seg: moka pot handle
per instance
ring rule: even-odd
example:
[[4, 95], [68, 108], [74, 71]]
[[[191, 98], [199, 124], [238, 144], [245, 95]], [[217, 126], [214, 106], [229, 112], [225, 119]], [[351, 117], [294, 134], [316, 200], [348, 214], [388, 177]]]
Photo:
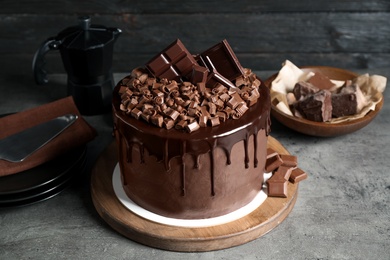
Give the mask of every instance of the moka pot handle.
[[56, 38], [50, 38], [41, 44], [41, 45], [34, 55], [32, 66], [34, 77], [36, 84], [41, 85], [45, 84], [48, 82], [47, 73], [44, 67], [45, 67], [46, 61], [44, 58], [45, 54], [51, 50], [58, 50], [59, 46], [60, 46], [61, 42], [57, 40], [54, 39]]

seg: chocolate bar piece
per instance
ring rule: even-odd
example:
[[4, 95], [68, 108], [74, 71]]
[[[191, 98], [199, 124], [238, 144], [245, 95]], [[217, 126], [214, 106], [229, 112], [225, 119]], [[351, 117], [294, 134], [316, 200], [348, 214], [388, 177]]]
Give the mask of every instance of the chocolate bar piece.
[[[216, 71], [224, 77], [231, 81], [235, 80], [238, 76], [244, 75], [244, 71], [238, 59], [227, 41], [223, 39], [223, 41], [219, 43], [207, 50], [200, 54], [203, 61], [208, 57], [214, 66]], [[208, 67], [210, 71], [213, 69]], [[203, 64], [206, 66], [207, 68], [207, 64]]]
[[301, 81], [296, 83], [293, 89], [293, 93], [297, 101], [304, 99], [307, 95], [313, 94], [321, 90], [312, 84], [304, 81]]
[[334, 86], [334, 85], [328, 77], [323, 74], [319, 72], [315, 72], [315, 73], [312, 77], [307, 80], [308, 83], [310, 83], [320, 89], [322, 89], [331, 90]]
[[213, 88], [219, 85], [217, 84], [221, 84], [226, 87], [235, 89], [236, 87], [230, 80], [226, 78], [218, 72], [213, 63], [208, 56], [204, 57], [200, 57], [200, 62], [206, 66], [208, 68], [209, 72], [206, 83], [207, 87], [212, 88]]
[[331, 92], [327, 90], [322, 90], [312, 95], [308, 96], [304, 99], [293, 104], [293, 106], [301, 115], [310, 120], [320, 122], [325, 122], [330, 120], [332, 116], [332, 109]]
[[296, 183], [301, 181], [305, 179], [307, 179], [307, 174], [303, 170], [299, 168], [295, 168], [291, 173], [290, 178], [289, 176], [289, 181], [292, 183]]
[[293, 168], [288, 166], [283, 166], [283, 165], [279, 167], [278, 168], [273, 175], [271, 179], [282, 179], [288, 181], [292, 172]]
[[287, 189], [288, 181], [287, 181], [283, 179], [273, 179], [273, 177], [271, 177], [271, 178], [267, 180], [267, 184], [268, 196], [273, 197], [282, 197], [286, 198], [287, 196]]
[[192, 72], [192, 69], [197, 63], [193, 56], [190, 53], [179, 39], [177, 39], [160, 53], [152, 59], [146, 64], [147, 69], [156, 77], [161, 78], [165, 78], [171, 80], [181, 81], [181, 77], [189, 77]]
[[297, 157], [293, 155], [291, 155], [281, 154], [280, 156], [282, 161], [283, 161], [282, 165], [284, 166], [291, 167], [296, 167], [298, 163], [297, 162]]
[[267, 157], [265, 167], [265, 172], [271, 172], [278, 168], [278, 167], [282, 165], [283, 162], [280, 157], [278, 153], [273, 153], [268, 156]]

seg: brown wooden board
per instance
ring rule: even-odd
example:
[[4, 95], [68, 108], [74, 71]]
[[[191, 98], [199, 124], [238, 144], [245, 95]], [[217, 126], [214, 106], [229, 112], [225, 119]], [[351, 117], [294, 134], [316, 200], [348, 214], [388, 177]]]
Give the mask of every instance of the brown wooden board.
[[[97, 161], [92, 171], [91, 180], [91, 194], [94, 205], [101, 218], [115, 230], [124, 236], [139, 243], [166, 250], [186, 252], [195, 252], [217, 250], [240, 245], [258, 238], [265, 234], [277, 226], [286, 218], [293, 208], [297, 199], [298, 193], [298, 184], [288, 183], [288, 198], [279, 198], [269, 197], [256, 209], [251, 213], [246, 216], [234, 221], [228, 223], [215, 226], [199, 228], [190, 228], [166, 225], [150, 221], [135, 214], [122, 205], [115, 195], [112, 184], [113, 169], [117, 163], [116, 143], [112, 142], [101, 155]], [[268, 142], [268, 147], [272, 148], [281, 154], [289, 154], [287, 150], [275, 139], [269, 135]]]

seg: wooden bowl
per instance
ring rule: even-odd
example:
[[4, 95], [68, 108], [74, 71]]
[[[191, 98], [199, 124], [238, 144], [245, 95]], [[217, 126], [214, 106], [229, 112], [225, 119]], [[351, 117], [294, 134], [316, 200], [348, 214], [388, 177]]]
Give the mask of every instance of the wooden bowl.
[[[314, 136], [327, 137], [342, 135], [354, 132], [368, 125], [377, 115], [383, 106], [383, 97], [380, 102], [376, 106], [375, 110], [368, 113], [362, 118], [356, 119], [349, 121], [332, 124], [328, 123], [311, 121], [306, 119], [288, 115], [280, 111], [273, 105], [271, 105], [271, 115], [282, 124], [298, 132], [305, 134]], [[358, 76], [356, 73], [338, 68], [322, 66], [313, 66], [311, 67], [302, 67], [301, 70], [307, 71], [320, 72], [332, 79], [337, 80], [343, 80], [352, 79]], [[272, 81], [277, 77], [277, 73], [270, 77], [264, 82], [266, 86], [270, 88]]]

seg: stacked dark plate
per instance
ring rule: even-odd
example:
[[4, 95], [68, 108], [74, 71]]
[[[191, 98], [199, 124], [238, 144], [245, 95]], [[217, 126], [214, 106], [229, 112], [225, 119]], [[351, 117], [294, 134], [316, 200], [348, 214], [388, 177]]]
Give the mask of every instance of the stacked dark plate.
[[71, 151], [48, 162], [31, 169], [11, 175], [0, 177], [0, 208], [13, 207], [21, 206], [31, 204], [48, 199], [56, 195], [67, 188], [76, 175], [84, 170], [86, 159], [86, 145], [72, 150]]

